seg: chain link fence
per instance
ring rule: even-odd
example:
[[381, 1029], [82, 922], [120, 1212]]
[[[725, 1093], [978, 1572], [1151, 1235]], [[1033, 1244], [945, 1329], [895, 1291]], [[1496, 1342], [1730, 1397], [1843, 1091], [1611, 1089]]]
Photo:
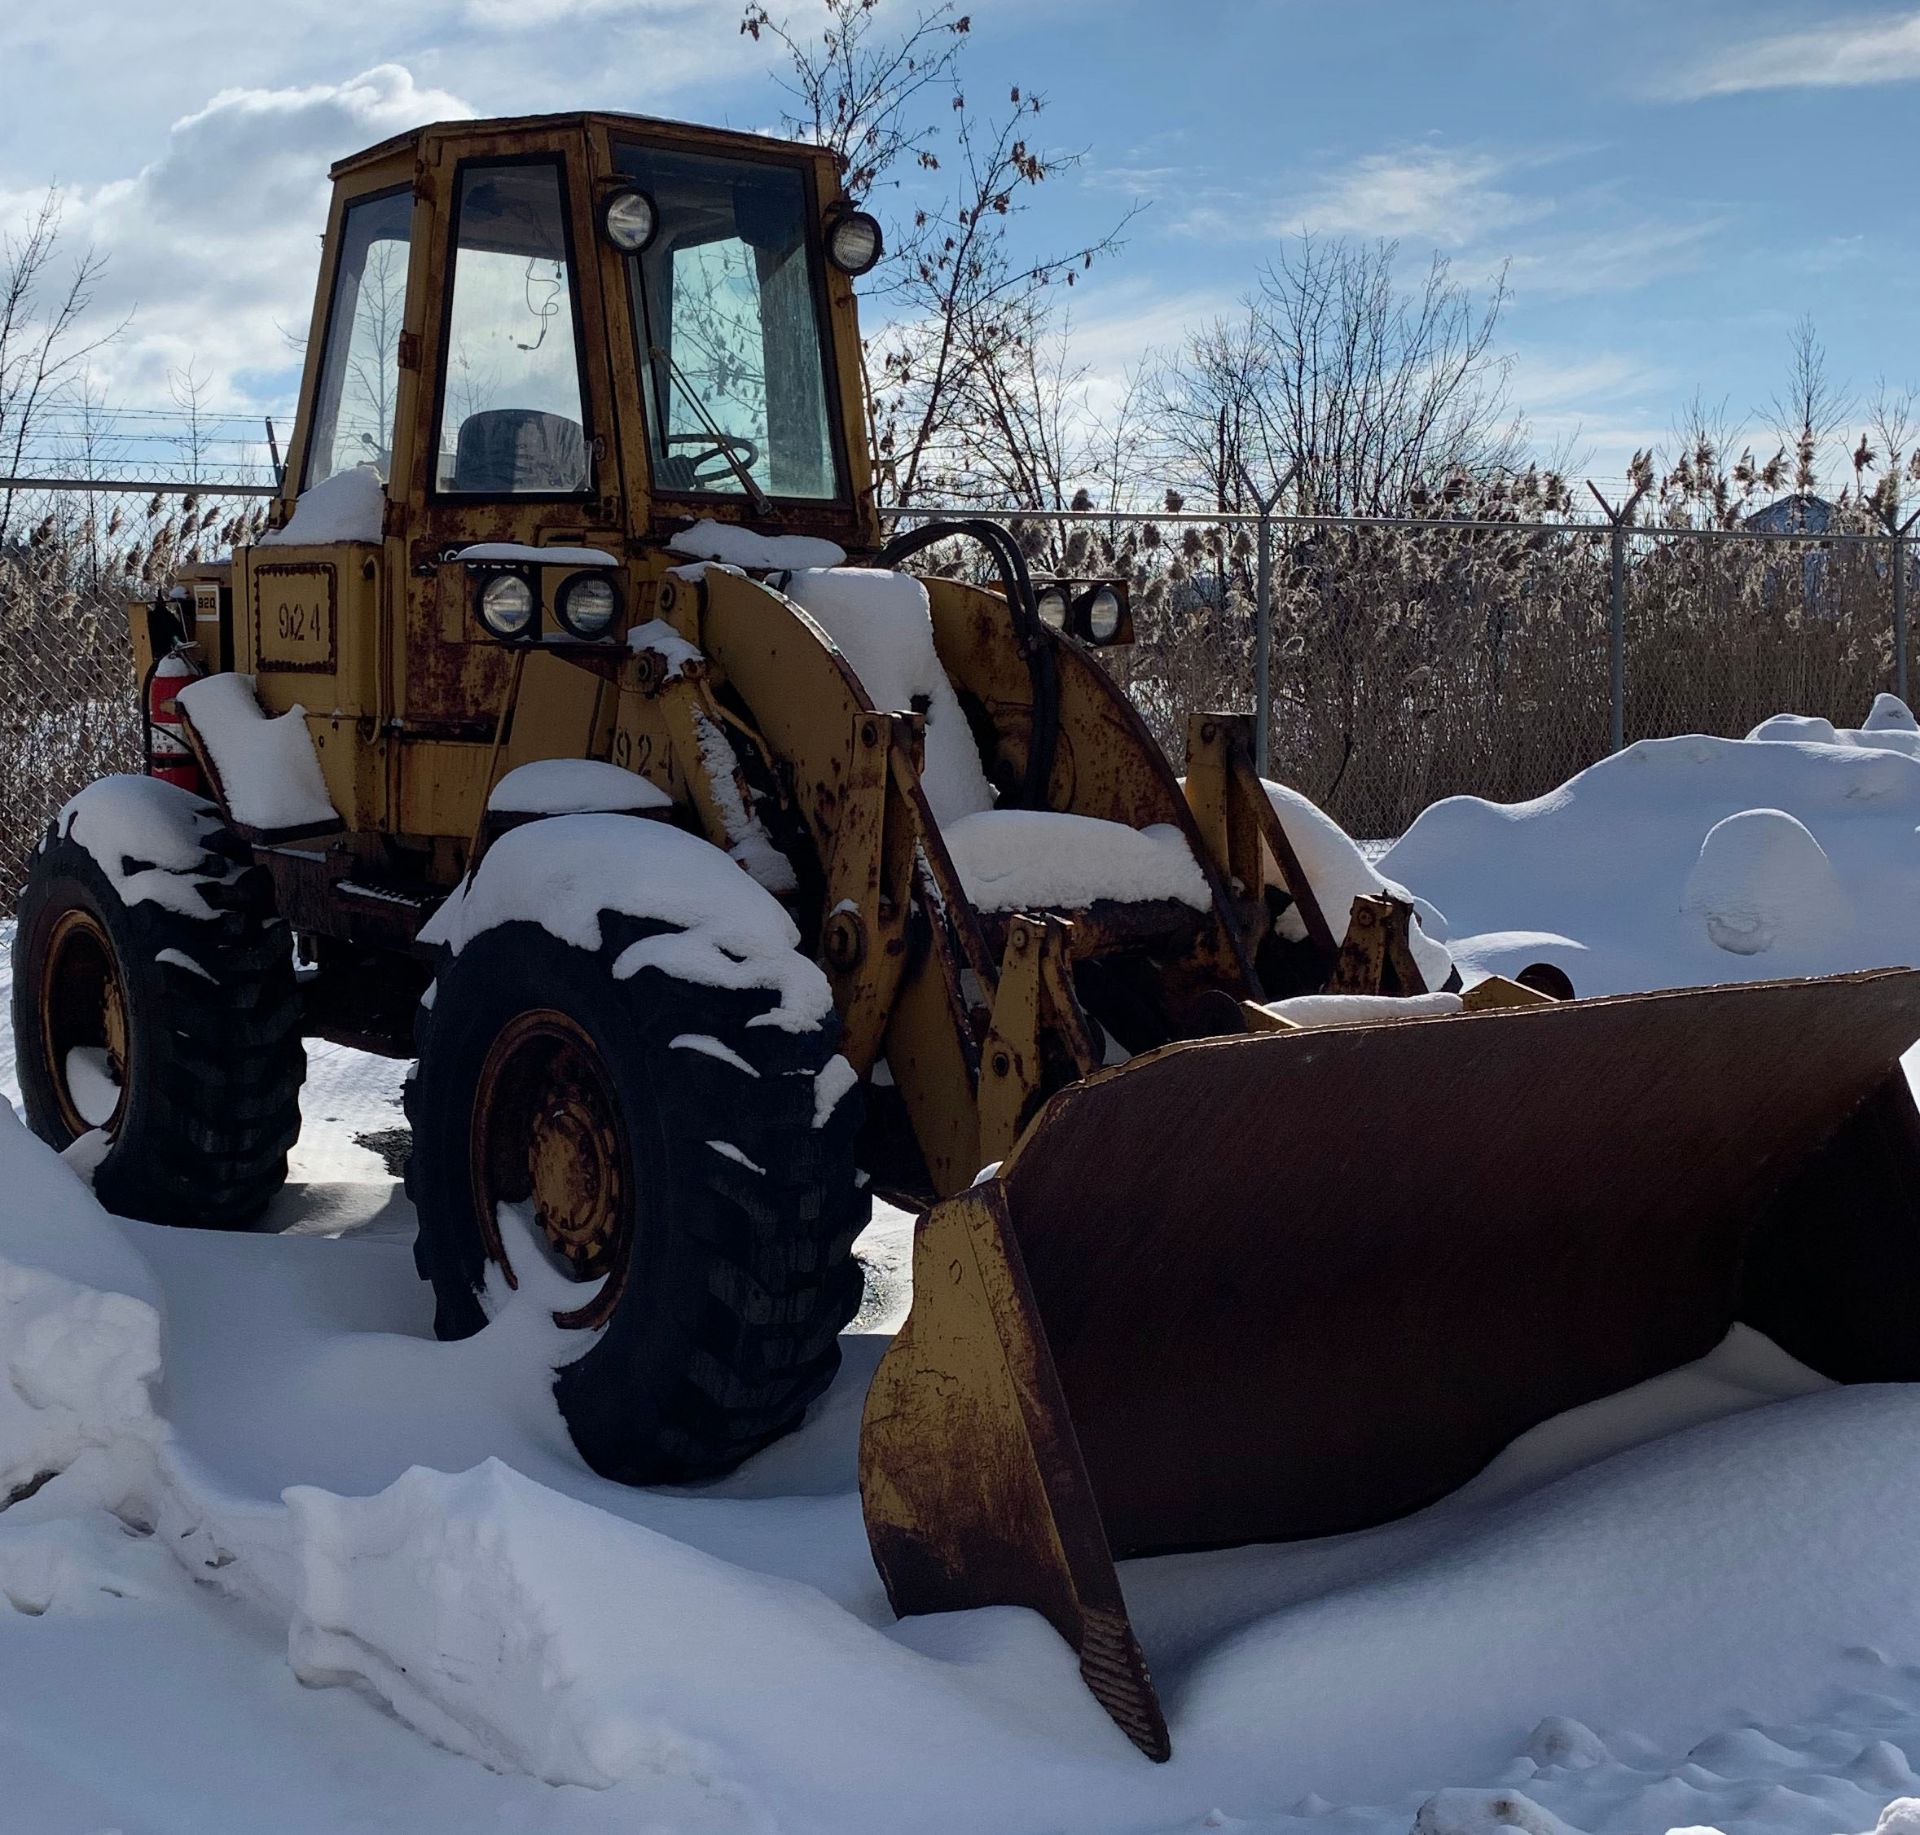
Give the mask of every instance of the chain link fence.
[[11, 910], [29, 857], [50, 819], [73, 793], [101, 774], [142, 769], [142, 708], [133, 675], [126, 603], [166, 592], [183, 566], [220, 557], [264, 526], [265, 505], [255, 496], [172, 487], [121, 488], [90, 484], [82, 488], [0, 487], [0, 908]]
[[[1798, 712], [1858, 726], [1878, 692], [1904, 689], [1904, 592], [1896, 606], [1896, 552], [1911, 584], [1914, 556], [1907, 540], [1851, 533], [1789, 538], [1755, 532], [1672, 528], [1616, 532], [1610, 525], [1184, 515], [1125, 516], [1081, 512], [1008, 517], [1037, 572], [1124, 574], [1131, 582], [1137, 642], [1107, 661], [1177, 763], [1190, 711], [1257, 706], [1259, 549], [1265, 539], [1270, 606], [1268, 768], [1364, 839], [1397, 837], [1430, 802], [1459, 793], [1512, 802], [1548, 792], [1622, 743], [1684, 731], [1739, 737], [1776, 712]], [[927, 551], [931, 566], [959, 572], [979, 564], [959, 547]]]
[[[1006, 517], [1038, 573], [1126, 575], [1132, 587], [1137, 642], [1104, 657], [1177, 765], [1190, 712], [1257, 705], [1259, 549], [1266, 542], [1269, 610], [1269, 768], [1365, 839], [1396, 837], [1433, 800], [1463, 792], [1508, 802], [1546, 793], [1623, 741], [1688, 731], [1738, 736], [1778, 711], [1858, 725], [1877, 692], [1904, 687], [1904, 602], [1910, 543], [1857, 533], [1799, 537], [1677, 529], [1615, 531], [1607, 525], [1225, 517], [1021, 513]], [[262, 528], [266, 504], [256, 492], [178, 485], [0, 485], [0, 900], [10, 907], [31, 849], [63, 801], [96, 775], [140, 768], [141, 702], [132, 674], [125, 606], [165, 591], [185, 564], [219, 558]], [[954, 572], [979, 565], [978, 551], [931, 549], [914, 564]]]

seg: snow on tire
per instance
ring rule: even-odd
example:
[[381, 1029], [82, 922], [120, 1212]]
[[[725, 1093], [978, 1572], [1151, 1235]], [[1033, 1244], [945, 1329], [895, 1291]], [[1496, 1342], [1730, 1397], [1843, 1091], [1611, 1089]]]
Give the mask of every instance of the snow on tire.
[[275, 914], [270, 881], [205, 800], [156, 779], [114, 776], [88, 786], [56, 817], [30, 866], [17, 913], [12, 1008], [19, 1076], [28, 1124], [63, 1151], [88, 1135], [94, 1192], [119, 1215], [162, 1223], [234, 1228], [253, 1222], [286, 1178], [286, 1154], [298, 1136], [305, 1062], [289, 931]]
[[[653, 821], [589, 816], [548, 818], [501, 838], [434, 935], [446, 946], [418, 1023], [418, 1066], [406, 1092], [414, 1145], [406, 1182], [420, 1221], [415, 1263], [435, 1290], [438, 1334], [464, 1338], [489, 1323], [489, 1294], [523, 1283], [532, 1256], [571, 1282], [553, 1320], [585, 1342], [552, 1377], [557, 1402], [583, 1458], [606, 1477], [637, 1484], [722, 1473], [795, 1426], [838, 1369], [838, 1333], [857, 1309], [863, 1285], [851, 1247], [870, 1209], [852, 1161], [860, 1102], [836, 1050], [839, 1023], [784, 911], [718, 850]], [[697, 910], [705, 856], [715, 864], [706, 919]], [[675, 917], [644, 915], [650, 901]]]

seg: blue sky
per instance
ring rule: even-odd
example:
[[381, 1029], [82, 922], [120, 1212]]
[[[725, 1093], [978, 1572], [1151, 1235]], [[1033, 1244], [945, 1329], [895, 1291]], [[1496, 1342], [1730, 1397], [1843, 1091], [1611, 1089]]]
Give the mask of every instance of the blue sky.
[[[1083, 168], [1048, 184], [1021, 234], [1069, 242], [1141, 201], [1125, 250], [1073, 294], [1079, 354], [1104, 378], [1237, 301], [1284, 235], [1298, 229], [1398, 237], [1410, 262], [1441, 248], [1475, 286], [1508, 263], [1513, 400], [1543, 451], [1570, 448], [1603, 483], [1616, 479], [1632, 446], [1664, 439], [1696, 389], [1754, 428], [1784, 371], [1793, 320], [1812, 314], [1838, 377], [1859, 393], [1916, 380], [1913, 107], [1920, 80], [1920, 9], [1633, 0], [1308, 4], [1301, 0], [977, 0], [968, 66], [976, 93], [998, 97], [1013, 81], [1046, 94], [1045, 138], [1086, 152]], [[103, 384], [123, 404], [166, 407], [169, 372], [193, 361], [222, 407], [284, 406], [292, 392], [285, 328], [304, 323], [327, 159], [433, 114], [606, 105], [765, 128], [780, 107], [767, 57], [738, 36], [734, 0], [412, 0], [206, 0], [193, 11], [88, 0], [73, 8], [7, 9], [0, 32], [0, 216], [15, 217], [50, 180], [67, 187], [69, 228], [110, 257], [99, 313], [134, 312], [131, 328], [100, 360]]]

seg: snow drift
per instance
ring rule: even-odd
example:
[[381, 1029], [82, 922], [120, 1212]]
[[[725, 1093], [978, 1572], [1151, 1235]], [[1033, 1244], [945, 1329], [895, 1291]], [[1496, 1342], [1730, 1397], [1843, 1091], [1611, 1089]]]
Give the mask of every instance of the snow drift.
[[1882, 704], [1866, 728], [1838, 735], [1826, 722], [1772, 719], [1746, 740], [1693, 736], [1638, 742], [1541, 798], [1506, 806], [1461, 796], [1432, 805], [1380, 862], [1380, 872], [1412, 887], [1445, 914], [1447, 944], [1465, 972], [1513, 973], [1533, 960], [1553, 961], [1584, 995], [1920, 963], [1920, 759]]

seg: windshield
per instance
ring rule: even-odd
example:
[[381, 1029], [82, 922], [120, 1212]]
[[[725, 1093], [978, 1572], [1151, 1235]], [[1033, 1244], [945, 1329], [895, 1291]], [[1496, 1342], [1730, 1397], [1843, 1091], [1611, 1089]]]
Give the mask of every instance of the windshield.
[[583, 385], [575, 334], [574, 289], [558, 160], [471, 162], [460, 174], [435, 483], [442, 493], [485, 495], [562, 495], [582, 492], [590, 485]]
[[615, 150], [618, 169], [653, 198], [661, 226], [649, 248], [628, 260], [655, 488], [668, 493], [752, 497], [747, 479], [769, 498], [824, 500], [841, 494], [831, 423], [806, 182], [799, 168], [625, 146]]

